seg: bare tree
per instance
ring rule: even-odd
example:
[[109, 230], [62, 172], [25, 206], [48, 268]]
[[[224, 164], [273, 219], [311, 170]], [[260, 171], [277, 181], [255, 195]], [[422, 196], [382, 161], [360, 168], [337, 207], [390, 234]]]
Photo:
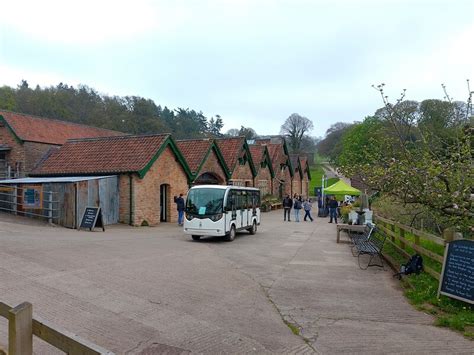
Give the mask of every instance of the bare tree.
[[301, 144], [303, 137], [313, 129], [313, 125], [312, 121], [307, 118], [296, 113], [293, 113], [287, 118], [285, 122], [281, 127], [280, 133], [288, 138], [290, 147], [293, 152], [300, 152], [301, 148]]

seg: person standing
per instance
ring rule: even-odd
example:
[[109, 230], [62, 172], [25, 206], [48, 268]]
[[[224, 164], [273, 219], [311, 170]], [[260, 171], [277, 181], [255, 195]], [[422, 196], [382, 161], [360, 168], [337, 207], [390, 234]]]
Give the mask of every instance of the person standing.
[[289, 195], [286, 195], [286, 196], [283, 200], [284, 218], [284, 222], [288, 216], [288, 221], [291, 221], [290, 217], [290, 213], [291, 209], [293, 206], [293, 202]]
[[177, 206], [178, 216], [178, 225], [182, 226], [183, 224], [185, 207], [185, 203], [182, 192], [179, 196], [179, 197], [174, 196], [174, 202], [175, 202]]
[[295, 222], [300, 222], [299, 218], [300, 210], [302, 209], [302, 205], [301, 196], [299, 196], [296, 194], [295, 193], [294, 198], [293, 206], [294, 210]]
[[328, 205], [329, 209], [330, 220], [329, 223], [332, 223], [334, 217], [334, 219], [336, 224], [338, 223], [337, 220], [337, 215], [338, 203], [334, 195], [329, 201]]
[[312, 205], [311, 199], [307, 199], [303, 204], [303, 207], [305, 212], [304, 221], [308, 220], [306, 219], [309, 218], [313, 223], [313, 219], [311, 215]]

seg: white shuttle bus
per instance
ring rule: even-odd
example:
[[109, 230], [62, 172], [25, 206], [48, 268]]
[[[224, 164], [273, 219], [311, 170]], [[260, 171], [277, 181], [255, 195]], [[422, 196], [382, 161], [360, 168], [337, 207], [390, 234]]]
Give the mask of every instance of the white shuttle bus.
[[248, 230], [250, 234], [255, 234], [260, 223], [260, 193], [259, 189], [246, 187], [234, 186], [210, 185], [199, 185], [191, 188], [188, 193], [186, 201], [186, 211], [184, 221], [184, 232], [192, 236], [193, 240], [198, 240], [203, 236], [222, 236], [228, 241], [233, 241], [237, 231]]

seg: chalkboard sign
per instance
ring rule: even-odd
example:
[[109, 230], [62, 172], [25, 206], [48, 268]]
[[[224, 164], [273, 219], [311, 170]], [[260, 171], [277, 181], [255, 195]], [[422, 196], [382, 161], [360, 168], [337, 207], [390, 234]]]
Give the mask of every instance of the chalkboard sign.
[[449, 243], [446, 247], [443, 266], [438, 293], [469, 303], [474, 304], [474, 241], [468, 240], [457, 240]]
[[83, 215], [79, 229], [84, 228], [88, 228], [92, 231], [93, 227], [102, 227], [103, 231], [105, 231], [101, 209], [100, 207], [86, 207]]

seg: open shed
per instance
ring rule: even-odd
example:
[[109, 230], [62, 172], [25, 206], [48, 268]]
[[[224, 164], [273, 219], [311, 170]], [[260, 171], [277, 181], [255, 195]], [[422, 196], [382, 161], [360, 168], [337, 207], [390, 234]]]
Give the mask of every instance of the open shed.
[[24, 216], [48, 219], [54, 223], [69, 228], [77, 228], [80, 224], [82, 216], [86, 207], [101, 207], [104, 225], [119, 223], [119, 188], [117, 176], [72, 176], [70, 177], [35, 177], [16, 179], [0, 180], [0, 210]]

